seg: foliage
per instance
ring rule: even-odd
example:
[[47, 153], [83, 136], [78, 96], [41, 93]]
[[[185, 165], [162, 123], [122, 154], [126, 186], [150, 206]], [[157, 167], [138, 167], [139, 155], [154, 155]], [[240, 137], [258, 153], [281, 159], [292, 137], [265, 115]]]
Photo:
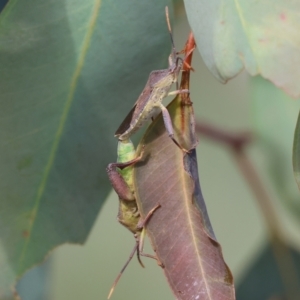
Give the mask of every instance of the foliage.
[[[160, 69], [166, 65], [170, 46], [163, 9], [167, 5], [171, 8], [171, 0], [140, 1], [134, 0], [101, 1], [55, 0], [33, 1], [10, 0], [0, 15], [0, 98], [1, 176], [0, 191], [1, 195], [0, 214], [0, 299], [10, 299], [16, 281], [26, 270], [43, 261], [49, 252], [62, 243], [84, 243], [110, 189], [110, 185], [104, 171], [107, 164], [114, 161], [116, 141], [113, 137], [115, 130], [131, 107], [144, 85], [151, 70]], [[300, 41], [298, 37], [300, 26], [300, 4], [296, 1], [277, 0], [270, 5], [269, 1], [214, 1], [190, 0], [185, 2], [185, 8], [201, 54], [207, 66], [220, 81], [225, 82], [236, 75], [244, 68], [252, 75], [260, 74], [291, 95], [298, 97], [300, 93], [299, 83]], [[299, 205], [296, 193], [290, 189], [291, 179], [286, 177], [290, 172], [282, 162], [290, 159], [290, 146], [286, 139], [295, 121], [286, 116], [286, 124], [283, 116], [286, 105], [277, 100], [276, 92], [267, 96], [258, 96], [256, 106], [257, 128], [262, 144], [270, 153], [271, 174], [281, 196], [299, 219]], [[278, 118], [274, 118], [273, 123], [266, 122], [265, 113], [274, 105], [280, 107], [277, 111], [281, 117], [281, 138], [271, 132], [278, 124]], [[299, 131], [300, 125], [298, 121], [294, 146], [294, 170], [299, 183]], [[137, 192], [142, 193], [141, 187], [145, 182], [137, 182]], [[150, 132], [144, 138], [148, 143], [154, 133]], [[208, 244], [210, 231], [202, 236]], [[298, 103], [291, 110], [293, 115], [298, 111]], [[159, 144], [153, 149], [148, 148], [149, 154], [158, 150]], [[270, 102], [259, 101], [269, 96]], [[202, 213], [205, 205], [197, 208]], [[145, 168], [144, 173], [153, 172]], [[152, 199], [160, 199], [158, 194]]]

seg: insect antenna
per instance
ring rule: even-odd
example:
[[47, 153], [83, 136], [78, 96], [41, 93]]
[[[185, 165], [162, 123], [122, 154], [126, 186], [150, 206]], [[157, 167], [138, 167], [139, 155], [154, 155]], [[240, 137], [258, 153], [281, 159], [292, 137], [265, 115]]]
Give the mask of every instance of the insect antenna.
[[170, 35], [172, 46], [172, 50], [173, 60], [176, 61], [176, 65], [178, 65], [179, 60], [191, 70], [194, 71], [194, 69], [189, 65], [185, 61], [188, 56], [194, 51], [195, 47], [188, 52], [182, 60], [182, 58], [177, 56], [179, 54], [185, 53], [184, 52], [184, 50], [180, 51], [181, 52], [176, 52], [173, 36], [171, 27], [170, 22], [168, 7], [166, 5], [165, 10], [166, 18], [168, 29]]
[[174, 59], [177, 55], [177, 53], [175, 47], [173, 36], [170, 23], [169, 14], [168, 8], [166, 5], [165, 10], [166, 18], [168, 29], [170, 35], [172, 46], [172, 53], [174, 57]]

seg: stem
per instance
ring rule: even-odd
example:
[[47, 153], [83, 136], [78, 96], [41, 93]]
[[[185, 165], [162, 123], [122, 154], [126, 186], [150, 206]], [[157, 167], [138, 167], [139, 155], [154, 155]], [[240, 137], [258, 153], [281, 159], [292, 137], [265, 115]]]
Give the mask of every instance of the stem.
[[[190, 77], [191, 63], [193, 54], [193, 50], [196, 46], [193, 34], [191, 31], [185, 45], [184, 52], [186, 56], [188, 54], [184, 61], [180, 87], [182, 89], [189, 89]], [[189, 94], [185, 93], [186, 94], [182, 94], [182, 98], [183, 104], [190, 105], [191, 105]]]

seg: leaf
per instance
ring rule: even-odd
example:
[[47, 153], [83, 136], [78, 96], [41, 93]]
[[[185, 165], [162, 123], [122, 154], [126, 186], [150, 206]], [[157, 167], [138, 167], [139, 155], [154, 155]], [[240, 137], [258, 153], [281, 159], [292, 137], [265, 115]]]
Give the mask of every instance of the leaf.
[[7, 4], [8, 0], [0, 0], [0, 13], [1, 11], [5, 6]]
[[299, 192], [293, 176], [292, 163], [293, 134], [300, 105], [299, 101], [292, 99], [267, 81], [259, 77], [251, 79], [251, 85], [253, 110], [254, 129], [257, 137], [257, 141], [264, 151], [267, 170], [274, 186], [282, 202], [285, 206], [291, 212], [300, 220], [300, 215]]
[[83, 244], [110, 189], [105, 170], [107, 163], [114, 160], [117, 142], [113, 137], [115, 129], [127, 110], [132, 106], [142, 89], [151, 70], [167, 65], [167, 58], [171, 47], [163, 9], [171, 1], [105, 1], [15, 0], [8, 3], [0, 16], [0, 95], [0, 137], [1, 193], [0, 216], [0, 298], [10, 297], [12, 283], [30, 267], [43, 260], [46, 254], [57, 245], [68, 242]]
[[297, 182], [299, 188], [300, 190], [300, 114], [299, 114], [297, 122], [294, 136], [293, 153], [293, 167], [295, 178]]
[[22, 300], [36, 300], [47, 299], [49, 294], [50, 288], [50, 284], [52, 287], [52, 277], [53, 279], [52, 270], [53, 270], [52, 265], [53, 260], [49, 259], [43, 264], [34, 268], [27, 272], [17, 284], [16, 289]]
[[300, 96], [300, 87], [298, 81], [300, 77], [300, 68], [294, 67], [300, 64], [300, 41], [299, 37], [300, 23], [300, 1], [275, 0], [271, 2], [266, 0], [243, 0], [227, 1], [215, 0], [211, 1], [197, 0], [184, 0], [189, 22], [195, 36], [198, 48], [208, 68], [219, 81], [224, 82], [234, 77], [244, 68], [253, 76], [259, 74], [295, 97]]
[[[183, 157], [183, 153], [172, 141], [169, 137], [163, 123], [161, 114], [150, 126], [139, 145], [137, 152], [140, 154], [144, 144], [143, 160], [134, 166], [134, 182], [137, 202], [142, 218], [146, 217], [149, 211], [159, 204], [161, 205], [153, 214], [146, 224], [147, 233], [150, 238], [152, 246], [159, 260], [164, 266], [164, 272], [176, 299], [187, 300], [199, 299], [204, 300], [235, 300], [232, 275], [223, 258], [220, 246], [216, 240], [209, 220], [199, 184], [195, 149], [190, 154]], [[177, 140], [188, 149], [195, 148], [196, 144], [194, 129], [193, 111], [191, 105], [182, 105], [181, 98], [177, 97], [168, 107], [172, 120]], [[180, 137], [185, 137], [183, 141]]]
[[[274, 249], [268, 243], [257, 256], [245, 273], [237, 288], [237, 299], [242, 300], [268, 300], [298, 299], [295, 293], [291, 299], [286, 293], [286, 287], [282, 279], [282, 274], [274, 256]], [[300, 252], [291, 246], [287, 246], [287, 251], [289, 251], [289, 259], [291, 259], [298, 276], [300, 276]], [[287, 271], [285, 275], [287, 280], [292, 281], [296, 279], [291, 277], [291, 270], [285, 268]], [[299, 281], [297, 287], [299, 294]]]

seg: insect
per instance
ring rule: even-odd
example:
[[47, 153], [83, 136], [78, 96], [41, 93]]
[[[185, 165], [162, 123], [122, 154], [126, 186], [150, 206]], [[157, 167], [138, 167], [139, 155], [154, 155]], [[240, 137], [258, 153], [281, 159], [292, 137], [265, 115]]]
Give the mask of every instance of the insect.
[[[169, 136], [177, 146], [185, 152], [189, 152], [180, 146], [174, 137], [174, 132], [172, 122], [168, 110], [162, 103], [162, 101], [165, 97], [182, 93], [189, 93], [189, 90], [185, 89], [178, 89], [178, 77], [184, 60], [180, 57], [177, 54], [174, 43], [169, 18], [168, 7], [166, 7], [166, 17], [168, 28], [170, 34], [172, 46], [172, 51], [169, 57], [169, 65], [168, 69], [158, 70], [152, 71], [149, 76], [147, 83], [132, 109], [116, 131], [115, 136], [121, 141], [127, 139], [141, 127], [146, 122], [157, 115], [161, 111], [163, 116], [164, 124]], [[169, 91], [173, 83], [176, 83], [176, 90], [169, 93]]]
[[110, 298], [121, 276], [136, 252], [137, 254], [137, 258], [141, 266], [144, 267], [144, 266], [139, 256], [149, 257], [157, 260], [159, 265], [162, 265], [155, 256], [149, 254], [143, 253], [143, 243], [145, 232], [145, 225], [155, 210], [161, 206], [158, 203], [147, 215], [144, 220], [141, 218], [133, 191], [133, 165], [141, 159], [142, 155], [136, 157], [134, 146], [130, 140], [118, 141], [118, 156], [117, 163], [110, 163], [107, 168], [108, 176], [113, 187], [119, 197], [119, 209], [117, 218], [120, 223], [131, 231], [134, 235], [136, 242], [128, 259], [115, 280], [108, 296], [108, 300]]

